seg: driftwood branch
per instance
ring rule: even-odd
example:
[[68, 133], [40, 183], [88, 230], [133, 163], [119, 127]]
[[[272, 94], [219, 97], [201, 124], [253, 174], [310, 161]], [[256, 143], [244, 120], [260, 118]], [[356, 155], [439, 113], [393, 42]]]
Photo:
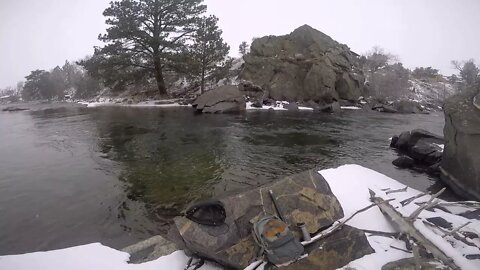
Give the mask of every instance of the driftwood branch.
[[[304, 241], [300, 243], [305, 246], [315, 242], [324, 238], [330, 235], [338, 230], [349, 221], [358, 214], [364, 212], [377, 205], [378, 204], [374, 203], [370, 205], [357, 211], [347, 218], [329, 228], [329, 229], [325, 230], [311, 238], [311, 240], [309, 241]], [[386, 202], [392, 201], [395, 199], [391, 199]]]
[[457, 233], [459, 230], [472, 223], [471, 221], [468, 222], [458, 227], [447, 233], [446, 233], [442, 236], [443, 238], [449, 236], [451, 236]]
[[406, 192], [408, 188], [406, 185], [406, 187], [401, 189], [393, 190], [386, 191], [387, 196], [389, 194], [404, 192]]
[[410, 198], [404, 200], [400, 202], [402, 206], [405, 206], [409, 204], [415, 200], [424, 196], [428, 194], [426, 193], [421, 193], [417, 194], [417, 195]]
[[[376, 197], [374, 192], [370, 189], [371, 201], [378, 205], [381, 210], [390, 220], [396, 224], [401, 232], [412, 238], [416, 240], [416, 242], [426, 248], [436, 258], [441, 261], [447, 266], [455, 270], [460, 270], [460, 268], [456, 265], [454, 261], [419, 231], [415, 228], [413, 224], [412, 219], [404, 217], [401, 213], [398, 212], [395, 208], [382, 198]], [[434, 202], [433, 201], [434, 198], [429, 201]], [[439, 195], [437, 192], [437, 198]]]
[[412, 221], [416, 220], [419, 215], [422, 211], [433, 207], [436, 206], [439, 202], [439, 201], [435, 199], [442, 194], [446, 189], [447, 188], [443, 188], [442, 190], [435, 194], [431, 196], [431, 197], [427, 203], [421, 206], [411, 214], [408, 218], [409, 219]]

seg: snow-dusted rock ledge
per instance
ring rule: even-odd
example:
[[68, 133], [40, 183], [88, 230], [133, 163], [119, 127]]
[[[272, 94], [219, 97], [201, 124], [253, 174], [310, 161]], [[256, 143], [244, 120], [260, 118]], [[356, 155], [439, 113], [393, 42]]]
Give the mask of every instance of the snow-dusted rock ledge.
[[[129, 254], [109, 248], [97, 243], [60, 250], [8, 256], [0, 256], [0, 269], [14, 269], [19, 270], [42, 269], [120, 269], [151, 270], [149, 269], [183, 270], [187, 264], [188, 258], [183, 251], [178, 251], [153, 261], [141, 264], [128, 264]], [[409, 188], [399, 182], [379, 173], [357, 165], [347, 165], [337, 168], [318, 171], [326, 179], [342, 206], [346, 219], [361, 209], [371, 205], [369, 189], [375, 192], [377, 196], [389, 201], [402, 215], [408, 216], [417, 209], [418, 205], [429, 200], [430, 195], [424, 195], [413, 200], [407, 204], [401, 202], [422, 194], [419, 191]], [[440, 200], [440, 206], [428, 211], [421, 212], [418, 219], [414, 223], [415, 228], [419, 231], [446, 254], [462, 269], [480, 269], [480, 254], [480, 239], [476, 237], [465, 238], [468, 244], [450, 236], [442, 237], [445, 231], [431, 224], [427, 219], [434, 218], [442, 218], [451, 224], [451, 228], [457, 228], [471, 221], [458, 232], [473, 235], [480, 235], [480, 221], [476, 219], [466, 219], [464, 213], [480, 208], [480, 204], [476, 202], [453, 203]], [[412, 253], [408, 251], [405, 242], [386, 235], [366, 233], [367, 239], [376, 252], [365, 256], [346, 265], [343, 269], [381, 269], [386, 263], [413, 257]], [[360, 213], [345, 224], [364, 230], [391, 233], [397, 231], [389, 219], [384, 216], [378, 207], [373, 207], [368, 210]], [[217, 265], [206, 263], [200, 270], [212, 270], [221, 269]], [[252, 268], [258, 264], [254, 263], [248, 269]]]
[[90, 108], [94, 107], [111, 106], [134, 107], [156, 107], [160, 108], [179, 107], [191, 107], [191, 105], [183, 105], [179, 103], [172, 100], [170, 104], [168, 100], [157, 100], [145, 101], [133, 104], [128, 104], [128, 103], [111, 100], [105, 99], [104, 99], [94, 102], [85, 102], [81, 101], [77, 103], [84, 105], [85, 105]]

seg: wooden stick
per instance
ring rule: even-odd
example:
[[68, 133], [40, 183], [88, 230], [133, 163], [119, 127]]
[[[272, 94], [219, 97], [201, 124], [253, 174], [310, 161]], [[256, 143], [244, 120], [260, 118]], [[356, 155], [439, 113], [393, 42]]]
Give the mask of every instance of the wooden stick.
[[443, 193], [446, 189], [447, 188], [443, 188], [442, 190], [435, 194], [431, 196], [431, 197], [427, 203], [421, 206], [412, 213], [409, 217], [410, 220], [416, 220], [419, 215], [422, 211], [433, 207], [439, 203], [439, 201], [435, 199]]
[[447, 236], [451, 236], [457, 233], [459, 230], [472, 223], [471, 221], [468, 222], [458, 227], [447, 233], [446, 233], [442, 236], [443, 238]]
[[[324, 238], [333, 233], [339, 229], [359, 213], [364, 212], [378, 204], [374, 203], [372, 204], [359, 210], [354, 213], [349, 217], [327, 229], [312, 237], [310, 241], [304, 241], [300, 243], [305, 246], [315, 242]], [[395, 200], [391, 199], [387, 202]]]
[[408, 188], [407, 185], [405, 188], [394, 190], [386, 191], [387, 196], [389, 194], [390, 194], [402, 192], [406, 192]]
[[409, 204], [415, 200], [424, 196], [428, 194], [426, 193], [421, 193], [417, 194], [417, 195], [410, 198], [404, 200], [400, 202], [402, 206], [405, 206]]
[[371, 201], [377, 204], [384, 214], [389, 217], [389, 219], [397, 225], [400, 231], [411, 237], [424, 247], [431, 252], [434, 257], [441, 261], [447, 266], [454, 270], [460, 270], [460, 267], [457, 266], [454, 261], [433, 243], [414, 227], [411, 219], [405, 217], [401, 214], [389, 203], [383, 199], [375, 196], [374, 192], [370, 190], [371, 197]]

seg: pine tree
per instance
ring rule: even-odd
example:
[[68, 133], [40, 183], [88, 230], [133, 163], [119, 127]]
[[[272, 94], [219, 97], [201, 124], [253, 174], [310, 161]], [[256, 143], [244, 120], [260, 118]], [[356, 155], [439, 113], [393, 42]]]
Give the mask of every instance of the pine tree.
[[95, 49], [94, 57], [80, 63], [91, 73], [104, 78], [107, 84], [114, 84], [117, 79], [125, 80], [129, 79], [136, 80], [151, 76], [156, 79], [158, 90], [161, 95], [167, 95], [164, 77], [164, 69], [170, 67], [172, 58], [184, 48], [186, 39], [194, 33], [196, 24], [199, 18], [206, 10], [206, 6], [202, 4], [204, 0], [123, 0], [111, 2], [108, 8], [102, 14], [107, 17], [106, 22], [108, 26], [106, 35], [99, 35], [99, 39], [107, 44], [103, 47]]
[[248, 47], [248, 43], [245, 41], [243, 41], [239, 46], [239, 52], [241, 56], [245, 56], [248, 52], [249, 48]]
[[205, 84], [208, 79], [215, 75], [216, 72], [225, 67], [226, 57], [228, 55], [230, 48], [223, 40], [222, 36], [222, 30], [220, 30], [217, 24], [218, 18], [212, 15], [212, 16], [202, 18], [198, 23], [198, 27], [193, 37], [193, 43], [190, 47], [189, 53], [190, 57], [191, 73], [194, 77], [200, 79], [201, 93], [205, 92]]

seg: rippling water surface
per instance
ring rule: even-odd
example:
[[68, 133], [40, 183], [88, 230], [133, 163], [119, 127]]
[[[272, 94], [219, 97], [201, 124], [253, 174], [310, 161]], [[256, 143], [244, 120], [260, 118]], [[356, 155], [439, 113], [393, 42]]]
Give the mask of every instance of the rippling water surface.
[[309, 112], [248, 112], [242, 115], [196, 115], [188, 108], [130, 108], [120, 107], [86, 108], [56, 105], [48, 109], [38, 107], [31, 111], [14, 113], [0, 112], [0, 255], [53, 249], [94, 242], [101, 242], [112, 247], [119, 248], [165, 231], [169, 220], [190, 201], [245, 189], [279, 179], [284, 176], [316, 167], [320, 169], [354, 163], [376, 170], [420, 190], [430, 189], [435, 182], [425, 175], [395, 168], [390, 164], [397, 154], [388, 147], [390, 137], [403, 131], [421, 127], [441, 135], [444, 121], [440, 113], [428, 115], [396, 115], [357, 111], [347, 111], [334, 115]]

